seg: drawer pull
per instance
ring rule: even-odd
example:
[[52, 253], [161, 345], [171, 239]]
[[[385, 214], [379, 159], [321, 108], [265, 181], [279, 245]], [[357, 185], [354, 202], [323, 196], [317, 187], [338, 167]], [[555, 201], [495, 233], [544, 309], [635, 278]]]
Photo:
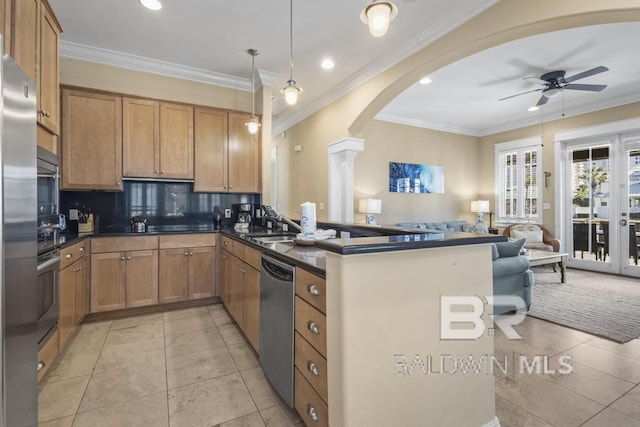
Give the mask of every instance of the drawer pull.
[[125, 259], [124, 255], [123, 257], [122, 255], [120, 259], [124, 261]]
[[307, 367], [310, 372], [315, 376], [319, 376], [319, 372], [317, 367], [315, 363], [314, 362], [309, 360], [307, 363]]
[[223, 241], [223, 244], [226, 245], [228, 244], [228, 241]]
[[307, 404], [307, 413], [310, 418], [314, 421], [317, 422], [319, 419], [319, 417], [316, 410], [315, 409], [311, 404]]
[[189, 254], [190, 253], [186, 252], [185, 251], [184, 256], [188, 256]]
[[67, 259], [68, 259], [72, 258], [72, 254], [68, 253], [70, 254], [66, 254], [65, 257]]
[[43, 361], [39, 361], [41, 362], [38, 362], [37, 366], [37, 370], [38, 372], [43, 369], [46, 365], [47, 364]]
[[318, 325], [313, 321], [308, 321], [307, 326], [310, 331], [316, 335], [320, 333], [320, 331]]
[[81, 247], [77, 250], [79, 250], [79, 252], [84, 252], [84, 247]]
[[307, 289], [310, 294], [316, 296], [320, 295], [320, 292], [317, 286], [312, 284], [310, 284]]

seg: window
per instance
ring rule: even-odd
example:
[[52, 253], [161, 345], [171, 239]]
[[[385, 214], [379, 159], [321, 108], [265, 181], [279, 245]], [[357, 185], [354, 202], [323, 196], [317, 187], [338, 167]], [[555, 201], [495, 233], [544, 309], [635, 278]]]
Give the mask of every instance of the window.
[[541, 138], [535, 137], [495, 145], [497, 222], [537, 222], [542, 220], [542, 214], [541, 210], [542, 204], [541, 195], [542, 149]]

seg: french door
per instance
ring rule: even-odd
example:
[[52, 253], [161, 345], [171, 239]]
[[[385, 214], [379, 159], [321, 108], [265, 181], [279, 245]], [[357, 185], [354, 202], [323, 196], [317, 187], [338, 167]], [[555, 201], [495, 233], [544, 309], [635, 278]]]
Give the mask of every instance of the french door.
[[640, 134], [629, 134], [585, 139], [566, 144], [564, 148], [564, 164], [569, 166], [565, 168], [564, 182], [568, 191], [563, 210], [566, 214], [564, 227], [565, 233], [565, 249], [569, 254], [567, 266], [617, 274], [640, 277], [640, 267], [638, 261], [638, 243], [640, 239]]

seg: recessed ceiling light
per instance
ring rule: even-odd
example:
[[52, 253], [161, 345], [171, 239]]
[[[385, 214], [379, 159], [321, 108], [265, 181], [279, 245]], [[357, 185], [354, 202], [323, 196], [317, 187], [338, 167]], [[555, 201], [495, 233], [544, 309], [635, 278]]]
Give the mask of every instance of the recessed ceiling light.
[[420, 84], [424, 85], [428, 84], [432, 82], [431, 78], [427, 77], [423, 77], [419, 82]]
[[334, 63], [331, 59], [327, 58], [322, 61], [321, 66], [324, 69], [328, 70], [334, 68], [335, 64]]
[[538, 111], [539, 109], [539, 107], [537, 106], [531, 106], [533, 107], [529, 107], [528, 110], [530, 112]]
[[140, 3], [145, 7], [152, 10], [156, 11], [161, 9], [162, 7], [161, 3], [157, 0], [140, 0]]

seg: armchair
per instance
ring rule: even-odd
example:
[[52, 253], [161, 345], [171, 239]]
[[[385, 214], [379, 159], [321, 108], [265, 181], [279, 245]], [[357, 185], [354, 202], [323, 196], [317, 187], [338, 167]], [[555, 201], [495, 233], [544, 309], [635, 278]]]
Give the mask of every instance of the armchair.
[[560, 240], [553, 237], [550, 232], [541, 225], [537, 224], [512, 224], [503, 231], [504, 236], [518, 239], [521, 238], [525, 238], [526, 242], [524, 246], [527, 249], [540, 250], [554, 252], [560, 252]]

